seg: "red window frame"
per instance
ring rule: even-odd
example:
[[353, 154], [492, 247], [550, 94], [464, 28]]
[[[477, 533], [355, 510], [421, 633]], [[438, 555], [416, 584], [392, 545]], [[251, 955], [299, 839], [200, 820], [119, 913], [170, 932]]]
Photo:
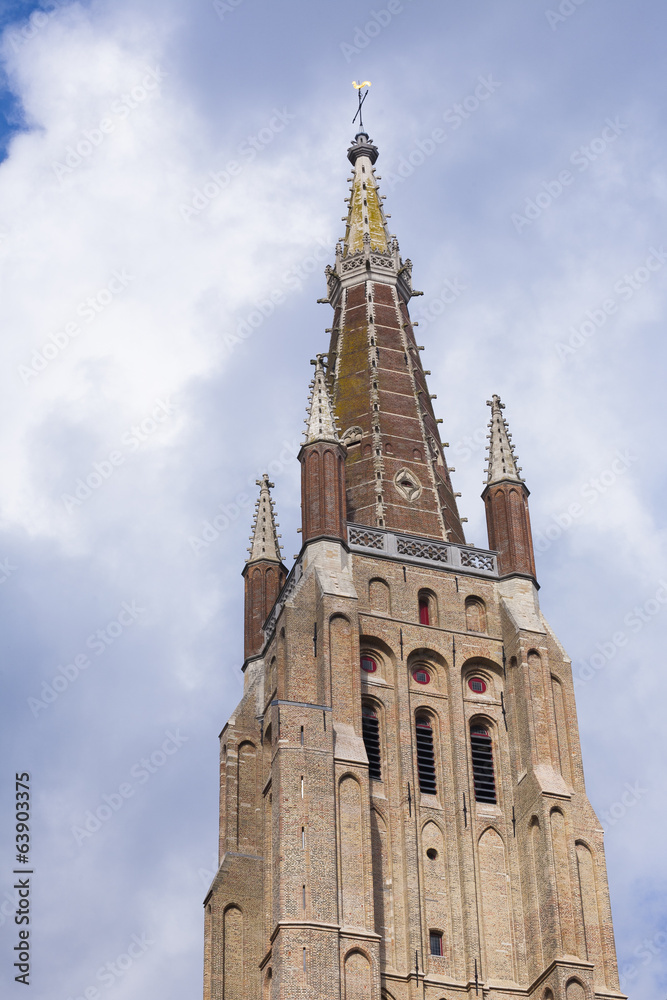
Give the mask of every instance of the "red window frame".
[[[468, 680], [468, 686], [474, 693], [479, 694], [484, 694], [487, 689], [487, 684], [482, 678], [478, 677], [473, 677]], [[477, 688], [473, 685], [481, 685], [481, 688]]]
[[[376, 660], [372, 656], [368, 655], [362, 655], [361, 658], [360, 665], [362, 670], [367, 673], [373, 673], [377, 671], [378, 667]], [[365, 666], [366, 663], [371, 664], [371, 666]]]
[[430, 614], [429, 601], [427, 597], [419, 597], [419, 620], [421, 625], [430, 625]]
[[[415, 681], [420, 684], [429, 684], [431, 680], [431, 676], [429, 672], [426, 668], [422, 667], [414, 668], [412, 675]], [[425, 679], [421, 679], [416, 675], [423, 674]]]

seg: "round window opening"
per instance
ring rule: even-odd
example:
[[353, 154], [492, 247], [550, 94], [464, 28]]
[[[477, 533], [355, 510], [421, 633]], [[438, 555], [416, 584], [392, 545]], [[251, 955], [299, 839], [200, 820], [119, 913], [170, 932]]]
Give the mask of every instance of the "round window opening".
[[368, 673], [372, 673], [377, 671], [377, 663], [372, 657], [368, 656], [361, 656], [361, 669]]
[[468, 680], [468, 684], [471, 690], [478, 694], [484, 694], [487, 689], [487, 685], [485, 681], [478, 677], [474, 677]]
[[428, 858], [433, 861], [437, 859], [438, 855], [438, 854], [437, 850], [433, 848], [429, 848], [426, 853]]
[[422, 684], [426, 684], [430, 683], [431, 678], [430, 674], [426, 669], [422, 668], [418, 668], [413, 671], [413, 677], [416, 682]]

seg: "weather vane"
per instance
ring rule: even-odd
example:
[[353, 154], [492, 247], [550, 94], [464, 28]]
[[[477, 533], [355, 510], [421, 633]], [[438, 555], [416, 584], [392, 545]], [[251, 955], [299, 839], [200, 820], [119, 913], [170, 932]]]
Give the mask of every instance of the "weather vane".
[[370, 81], [359, 82], [353, 81], [352, 84], [358, 92], [358, 99], [359, 103], [357, 112], [352, 121], [353, 125], [358, 117], [359, 119], [359, 125], [360, 131], [363, 131], [362, 106], [368, 94], [368, 89], [362, 94], [363, 88], [368, 88], [372, 85]]

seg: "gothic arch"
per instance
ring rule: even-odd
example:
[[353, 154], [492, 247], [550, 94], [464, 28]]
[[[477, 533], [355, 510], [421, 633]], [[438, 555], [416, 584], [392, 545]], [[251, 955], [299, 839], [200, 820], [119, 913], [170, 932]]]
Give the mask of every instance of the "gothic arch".
[[487, 620], [486, 605], [481, 597], [474, 595], [466, 596], [465, 605], [466, 627], [468, 631], [483, 633], [487, 633]]
[[524, 903], [528, 917], [527, 928], [527, 935], [534, 942], [535, 948], [532, 958], [532, 971], [534, 975], [542, 970], [543, 960], [542, 943], [546, 925], [544, 914], [544, 902], [542, 896], [541, 866], [543, 862], [542, 831], [538, 817], [534, 814], [530, 819], [528, 826], [528, 841], [530, 861], [529, 870], [529, 890], [524, 898]]
[[561, 774], [568, 786], [572, 787], [573, 782], [570, 739], [568, 730], [564, 686], [557, 676], [551, 673], [552, 698], [558, 755], [558, 763]]
[[441, 742], [440, 737], [440, 719], [437, 713], [429, 706], [418, 706], [414, 709], [413, 716], [415, 748], [417, 761], [418, 781], [420, 791], [425, 794], [437, 795], [442, 783], [439, 763]]
[[552, 850], [556, 881], [558, 909], [562, 946], [564, 953], [571, 955], [577, 955], [577, 947], [575, 930], [572, 885], [570, 874], [569, 839], [566, 818], [561, 808], [554, 807], [551, 811], [549, 817]]
[[502, 664], [495, 661], [487, 657], [477, 655], [468, 658], [463, 663], [461, 667], [461, 672], [463, 676], [476, 671], [487, 670], [497, 678], [501, 678], [503, 669]]
[[223, 927], [223, 994], [226, 1000], [245, 1000], [244, 968], [244, 920], [241, 908], [235, 904], [230, 904], [224, 909], [222, 917]]
[[424, 647], [417, 647], [409, 653], [406, 658], [408, 673], [411, 679], [414, 670], [420, 666], [426, 668], [431, 676], [430, 689], [446, 692], [446, 662], [442, 656], [434, 650]]
[[373, 886], [375, 930], [380, 936], [380, 958], [383, 965], [394, 965], [394, 929], [393, 906], [393, 887], [391, 855], [391, 839], [389, 819], [375, 806], [370, 812], [371, 826], [371, 839], [373, 874]]
[[449, 876], [446, 847], [446, 836], [441, 824], [430, 818], [422, 824], [420, 841], [421, 855], [421, 869], [423, 874], [426, 924], [429, 929], [441, 935], [442, 953], [438, 960], [438, 971], [442, 972], [450, 967], [452, 951], [451, 940], [451, 905], [448, 880]]
[[582, 839], [577, 839], [575, 843], [579, 889], [580, 917], [584, 929], [585, 947], [584, 957], [594, 963], [595, 986], [603, 989], [605, 985], [604, 950], [599, 900], [599, 893], [595, 850]]
[[571, 978], [566, 985], [566, 1000], [587, 1000], [587, 992], [584, 986], [579, 979]]
[[364, 863], [363, 855], [357, 846], [360, 835], [364, 837], [363, 804], [362, 788], [357, 776], [348, 771], [340, 777], [338, 784], [338, 803], [340, 822], [340, 859], [343, 923], [349, 926], [366, 927], [366, 921]]
[[345, 955], [344, 964], [344, 1000], [370, 1000], [372, 993], [372, 961], [366, 951], [359, 947], [355, 947]]
[[514, 980], [513, 955], [513, 939], [507, 876], [507, 861], [505, 844], [503, 838], [494, 826], [487, 826], [478, 841], [479, 872], [487, 974], [489, 978], [510, 980]]
[[438, 626], [438, 602], [437, 597], [434, 591], [428, 588], [421, 588], [418, 593], [418, 611], [420, 623], [432, 626]]
[[369, 582], [369, 603], [371, 610], [377, 613], [385, 615], [391, 615], [391, 593], [389, 585], [386, 580], [379, 578], [372, 578]]
[[[328, 671], [321, 667], [322, 676], [318, 688], [317, 696], [324, 699], [319, 704], [337, 704], [348, 718], [353, 718], [358, 708], [358, 678], [356, 674], [351, 675], [350, 671], [357, 657], [357, 639], [352, 624], [347, 616], [337, 613], [330, 616], [328, 623], [330, 648], [329, 667]], [[321, 662], [325, 658], [320, 657]]]
[[255, 744], [249, 740], [244, 740], [239, 744], [237, 759], [237, 845], [239, 850], [249, 853], [256, 853], [257, 800], [257, 750]]

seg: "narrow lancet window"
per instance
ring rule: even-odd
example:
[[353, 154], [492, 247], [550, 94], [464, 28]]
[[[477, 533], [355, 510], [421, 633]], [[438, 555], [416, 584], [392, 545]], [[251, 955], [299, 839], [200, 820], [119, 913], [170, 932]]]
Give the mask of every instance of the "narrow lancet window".
[[472, 763], [475, 795], [476, 801], [496, 804], [497, 800], [494, 773], [492, 743], [487, 727], [480, 725], [473, 725], [470, 730]]
[[437, 789], [435, 768], [434, 751], [433, 730], [431, 722], [428, 716], [418, 716], [416, 722], [416, 736], [418, 772], [420, 791], [427, 794], [436, 794]]
[[377, 780], [382, 780], [379, 723], [377, 711], [369, 705], [364, 704], [362, 708], [362, 735], [369, 763], [369, 778]]

